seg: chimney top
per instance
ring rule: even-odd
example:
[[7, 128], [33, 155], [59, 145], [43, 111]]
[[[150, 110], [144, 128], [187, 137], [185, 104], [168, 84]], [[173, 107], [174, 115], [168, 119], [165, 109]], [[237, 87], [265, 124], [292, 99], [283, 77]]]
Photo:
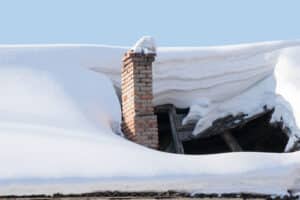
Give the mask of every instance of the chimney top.
[[142, 36], [144, 37], [140, 38], [130, 50], [130, 52], [136, 53], [147, 54], [156, 54], [156, 47], [155, 42], [153, 37], [149, 36]]

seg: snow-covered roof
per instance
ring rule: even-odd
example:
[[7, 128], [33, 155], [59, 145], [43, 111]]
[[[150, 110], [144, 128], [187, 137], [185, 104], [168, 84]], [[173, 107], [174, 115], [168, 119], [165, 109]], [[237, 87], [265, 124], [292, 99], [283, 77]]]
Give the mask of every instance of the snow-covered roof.
[[[142, 147], [114, 134], [118, 129], [121, 117], [118, 99], [109, 79], [113, 80], [114, 86], [119, 86], [120, 80], [121, 58], [129, 47], [116, 47], [97, 45], [26, 45], [22, 46], [9, 45], [0, 47], [0, 154], [0, 194], [57, 193], [88, 192], [100, 189], [119, 190], [160, 190], [175, 189], [196, 192], [243, 192], [284, 193], [288, 190], [299, 191], [300, 187], [299, 176], [300, 157], [299, 152], [280, 154], [252, 153], [236, 153], [196, 156], [167, 154]], [[194, 133], [198, 134], [210, 125], [213, 120], [231, 114], [246, 113], [250, 116], [260, 112], [264, 106], [275, 108], [272, 121], [283, 120], [284, 124], [292, 130], [288, 148], [293, 145], [299, 135], [300, 112], [299, 101], [299, 82], [300, 78], [299, 41], [281, 41], [216, 47], [156, 47], [157, 58], [154, 64], [154, 105], [171, 103], [179, 107], [190, 107], [190, 112], [183, 123], [193, 120], [198, 120]]]
[[[212, 122], [220, 118], [230, 115], [236, 115], [243, 113], [250, 117], [260, 113], [267, 109], [276, 108], [272, 118], [272, 122], [283, 121], [285, 126], [289, 128], [292, 132], [287, 150], [291, 147], [300, 135], [298, 128], [300, 121], [300, 110], [296, 111], [298, 101], [294, 100], [291, 103], [290, 98], [295, 99], [295, 91], [288, 94], [287, 91], [292, 90], [299, 84], [297, 75], [290, 77], [293, 71], [297, 71], [299, 61], [298, 54], [300, 51], [300, 41], [274, 41], [249, 44], [234, 45], [211, 47], [157, 47], [157, 58], [153, 67], [154, 105], [172, 104], [182, 108], [191, 108], [188, 115], [183, 121], [183, 125], [194, 121], [198, 121], [193, 133], [200, 134], [212, 125]], [[92, 67], [93, 70], [104, 73], [112, 79], [116, 87], [120, 87], [120, 69], [121, 63], [117, 63], [112, 66], [100, 65]], [[293, 65], [288, 64], [285, 62], [293, 62]], [[146, 46], [151, 46], [149, 43], [145, 42]], [[139, 44], [144, 42], [138, 41]]]

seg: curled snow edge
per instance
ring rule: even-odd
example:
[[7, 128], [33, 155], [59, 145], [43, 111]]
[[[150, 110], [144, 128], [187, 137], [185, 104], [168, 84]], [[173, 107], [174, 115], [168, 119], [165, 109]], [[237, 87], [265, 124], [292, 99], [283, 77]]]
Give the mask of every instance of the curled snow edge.
[[[298, 91], [300, 74], [298, 75], [300, 63], [299, 57], [300, 49], [300, 41], [282, 41], [212, 47], [163, 47], [156, 50], [154, 39], [148, 36], [144, 36], [131, 49], [136, 52], [153, 52], [157, 53], [157, 58], [153, 66], [154, 102], [155, 105], [170, 104], [183, 108], [190, 108], [189, 114], [183, 119], [183, 124], [186, 124], [197, 121], [193, 134], [197, 136], [210, 127], [215, 120], [231, 115], [246, 114], [246, 118], [250, 118], [253, 116], [262, 112], [266, 109], [275, 109], [270, 123], [282, 123], [285, 130], [289, 136], [289, 141], [285, 149], [286, 152], [291, 151], [298, 143], [300, 139], [299, 125], [300, 121], [300, 111]], [[99, 66], [92, 69], [106, 73], [113, 81], [116, 87], [120, 88], [120, 65], [114, 69], [110, 67], [110, 71], [106, 70], [106, 66]]]

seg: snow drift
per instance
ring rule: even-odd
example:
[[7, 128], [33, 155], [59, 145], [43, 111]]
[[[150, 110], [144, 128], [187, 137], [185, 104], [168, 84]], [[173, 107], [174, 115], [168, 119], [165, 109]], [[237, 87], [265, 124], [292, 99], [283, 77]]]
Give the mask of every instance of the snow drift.
[[[195, 192], [256, 192], [273, 194], [284, 193], [290, 190], [297, 192], [300, 188], [300, 152], [279, 154], [267, 153], [234, 153], [194, 156], [169, 154], [148, 149], [133, 143], [113, 133], [118, 131], [120, 120], [120, 106], [109, 77], [118, 88], [120, 81], [121, 57], [128, 47], [116, 47], [93, 45], [46, 45], [42, 46], [0, 46], [0, 53], [0, 171], [0, 194], [72, 193], [89, 192], [99, 190], [166, 190], [171, 189]], [[226, 115], [242, 112], [252, 115], [262, 110], [264, 106], [275, 107], [274, 121], [282, 120], [291, 131], [290, 147], [296, 142], [299, 135], [300, 112], [298, 92], [299, 64], [300, 42], [273, 42], [219, 47], [183, 48], [157, 48], [157, 59], [154, 65], [154, 104], [172, 103], [179, 107], [191, 107], [191, 111], [184, 121], [197, 120], [195, 135], [199, 133], [210, 125], [213, 120]]]

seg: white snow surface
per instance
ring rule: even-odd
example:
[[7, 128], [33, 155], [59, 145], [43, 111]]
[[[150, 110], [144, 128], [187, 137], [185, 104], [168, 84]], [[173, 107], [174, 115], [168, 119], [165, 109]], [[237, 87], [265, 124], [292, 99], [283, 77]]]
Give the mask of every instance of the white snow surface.
[[132, 51], [136, 53], [141, 53], [148, 54], [150, 53], [155, 54], [156, 52], [156, 45], [153, 37], [149, 36], [143, 36], [142, 38], [137, 41], [135, 45], [131, 48]]
[[[0, 180], [0, 194], [25, 194], [78, 193], [102, 190], [120, 190], [125, 191], [148, 190], [176, 190], [207, 193], [214, 192], [249, 192], [275, 194], [286, 193], [288, 189], [296, 192], [300, 192], [300, 152], [278, 154], [274, 153], [232, 153], [196, 156], [172, 154], [151, 150], [131, 142], [113, 133], [119, 131], [120, 115], [120, 105], [110, 80], [118, 87], [120, 82], [121, 58], [129, 47], [116, 47], [96, 45], [27, 45], [23, 46], [9, 45], [0, 47]], [[210, 125], [213, 120], [229, 114], [246, 113], [250, 116], [261, 111], [263, 106], [274, 107], [273, 121], [283, 120], [285, 124], [292, 131], [287, 151], [299, 137], [300, 109], [299, 103], [300, 55], [300, 41], [281, 42], [272, 42], [216, 47], [184, 47], [156, 48], [157, 58], [154, 64], [154, 105], [172, 103], [179, 107], [190, 107], [191, 111], [185, 121], [198, 120], [194, 133], [198, 134]]]
[[[199, 134], [211, 126], [213, 121], [222, 117], [244, 113], [250, 117], [263, 111], [264, 107], [271, 108], [276, 108], [272, 118], [272, 122], [283, 121], [285, 126], [291, 130], [290, 142], [286, 149], [287, 152], [299, 138], [300, 134], [298, 129], [300, 120], [300, 116], [295, 113], [297, 109], [297, 95], [295, 95], [299, 84], [296, 74], [292, 80], [288, 74], [294, 74], [300, 62], [298, 57], [300, 45], [300, 41], [277, 41], [273, 42], [265, 42], [250, 44], [233, 45], [210, 47], [167, 47], [157, 48], [157, 58], [153, 66], [153, 83], [154, 105], [171, 104], [184, 108], [189, 107], [190, 111], [187, 117], [183, 120], [183, 124], [198, 121], [194, 131], [194, 135]], [[115, 67], [107, 67], [101, 64], [92, 68], [96, 71], [102, 72], [109, 76], [113, 81], [116, 87], [120, 87], [120, 64], [116, 64]], [[291, 88], [288, 91], [284, 88]], [[289, 100], [293, 97], [293, 101]]]

